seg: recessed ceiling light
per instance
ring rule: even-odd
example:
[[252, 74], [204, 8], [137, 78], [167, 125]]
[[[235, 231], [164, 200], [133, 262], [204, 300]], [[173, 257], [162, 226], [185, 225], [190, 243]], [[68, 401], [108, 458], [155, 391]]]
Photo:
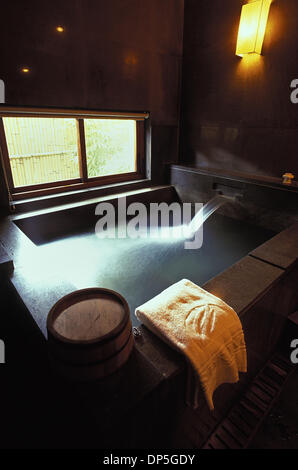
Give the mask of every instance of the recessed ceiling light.
[[24, 73], [29, 73], [30, 71], [31, 70], [27, 67], [24, 67], [20, 70]]
[[56, 31], [60, 33], [64, 32], [64, 27], [62, 26], [57, 26], [56, 29]]

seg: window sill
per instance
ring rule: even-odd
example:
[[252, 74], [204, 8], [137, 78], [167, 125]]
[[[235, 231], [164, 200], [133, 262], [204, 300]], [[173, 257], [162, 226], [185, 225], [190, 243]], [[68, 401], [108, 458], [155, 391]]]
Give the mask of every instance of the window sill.
[[13, 205], [15, 208], [14, 213], [24, 213], [53, 207], [59, 205], [70, 204], [68, 203], [78, 202], [93, 198], [105, 196], [117, 193], [122, 193], [127, 191], [140, 189], [148, 187], [152, 184], [151, 179], [140, 179], [140, 180], [120, 182], [112, 184], [92, 187], [75, 190], [48, 195], [14, 201]]

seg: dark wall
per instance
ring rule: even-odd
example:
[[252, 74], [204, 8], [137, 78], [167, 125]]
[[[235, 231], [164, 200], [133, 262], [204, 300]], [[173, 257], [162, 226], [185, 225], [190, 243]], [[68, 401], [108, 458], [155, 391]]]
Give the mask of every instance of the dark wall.
[[298, 78], [298, 0], [275, 0], [271, 7], [262, 56], [251, 56], [242, 59], [235, 56], [236, 43], [241, 9], [244, 0], [213, 0], [209, 1], [185, 0], [184, 56], [183, 69], [182, 120], [180, 158], [182, 162], [207, 167], [242, 171], [246, 173], [271, 175], [279, 177], [286, 171], [291, 171], [298, 176], [298, 160], [297, 156], [298, 142], [298, 106], [290, 102], [290, 84], [293, 79]]
[[[150, 111], [152, 119], [153, 175], [157, 181], [161, 174], [160, 167], [163, 161], [174, 161], [177, 156], [177, 132], [179, 120], [180, 81], [181, 73], [183, 32], [184, 0], [53, 0], [49, 1], [29, 0], [24, 1], [8, 0], [1, 8], [1, 19], [0, 40], [1, 46], [0, 77], [6, 83], [6, 104], [17, 105], [52, 106], [120, 110]], [[55, 29], [57, 25], [65, 25], [65, 33], [59, 34]], [[24, 74], [20, 72], [21, 66], [29, 66], [30, 74]]]

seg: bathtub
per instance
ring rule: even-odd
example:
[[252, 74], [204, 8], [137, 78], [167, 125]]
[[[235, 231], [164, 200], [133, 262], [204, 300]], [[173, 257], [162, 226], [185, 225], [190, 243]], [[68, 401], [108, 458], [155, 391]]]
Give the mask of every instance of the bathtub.
[[[180, 279], [187, 278], [220, 297], [235, 309], [243, 325], [248, 355], [248, 373], [243, 375], [236, 385], [224, 384], [215, 392], [214, 401], [217, 415], [212, 417], [202, 395], [197, 413], [199, 423], [204, 421], [205, 432], [201, 436], [202, 441], [225, 414], [233, 402], [266, 361], [278, 343], [289, 314], [298, 309], [298, 295], [296, 287], [298, 276], [298, 224], [291, 225], [284, 230], [252, 223], [252, 219], [241, 220], [228, 213], [214, 213], [205, 224], [203, 233], [204, 237], [202, 248], [195, 250], [184, 250], [184, 240], [163, 239], [123, 240], [98, 239], [94, 232], [96, 221], [95, 206], [108, 198], [97, 199], [8, 217], [1, 225], [1, 241], [14, 262], [14, 271], [9, 281], [20, 297], [42, 334], [46, 337], [46, 320], [48, 311], [59, 298], [77, 289], [95, 286], [106, 287], [120, 292], [129, 303], [133, 324], [138, 327], [141, 335], [135, 342], [135, 352], [115, 386], [112, 378], [112, 384], [104, 393], [102, 384], [95, 384], [86, 390], [76, 389], [76, 393], [84, 402], [98, 426], [103, 427], [103, 403], [106, 403], [104, 421], [119, 427], [117, 412], [121, 404], [123, 413], [127, 412], [134, 423], [134, 446], [143, 446], [145, 438], [149, 448], [157, 443], [170, 447], [173, 443], [169, 431], [177, 428], [180, 417], [188, 412], [184, 403], [185, 367], [183, 358], [163, 343], [138, 322], [134, 315], [134, 309]], [[174, 184], [165, 187], [153, 188], [120, 195], [127, 198], [127, 203], [139, 201], [148, 206], [151, 202], [182, 202], [186, 195], [193, 198], [197, 184], [191, 176], [194, 186], [186, 190], [189, 182], [181, 184], [176, 177]], [[145, 435], [139, 407], [147, 418]], [[116, 207], [118, 197], [110, 196], [108, 200]], [[117, 441], [112, 431], [111, 438], [117, 448]], [[213, 190], [213, 184], [208, 181], [208, 188]], [[101, 395], [101, 405], [97, 400]]]

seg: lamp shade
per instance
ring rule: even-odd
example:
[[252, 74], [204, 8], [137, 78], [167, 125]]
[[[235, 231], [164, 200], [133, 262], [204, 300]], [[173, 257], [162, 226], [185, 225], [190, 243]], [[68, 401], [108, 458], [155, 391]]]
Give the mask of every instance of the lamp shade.
[[243, 57], [245, 54], [261, 54], [269, 14], [270, 6], [273, 0], [259, 0], [243, 5], [242, 8], [239, 29], [237, 42], [236, 55]]

